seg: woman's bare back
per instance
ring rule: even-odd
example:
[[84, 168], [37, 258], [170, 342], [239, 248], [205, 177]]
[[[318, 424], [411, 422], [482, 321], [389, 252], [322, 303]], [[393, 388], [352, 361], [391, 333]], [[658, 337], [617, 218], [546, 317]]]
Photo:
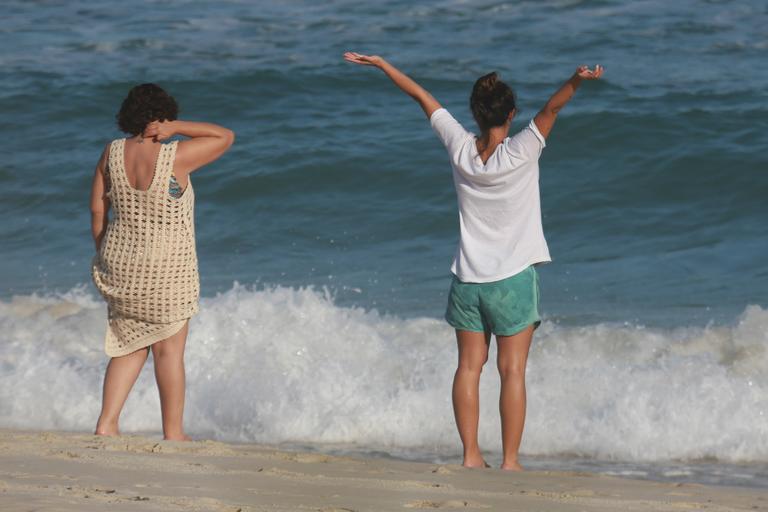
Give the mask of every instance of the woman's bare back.
[[124, 165], [126, 176], [131, 187], [138, 190], [144, 191], [148, 190], [152, 183], [155, 173], [157, 161], [162, 145], [161, 143], [146, 139], [140, 142], [135, 138], [128, 138], [125, 143]]

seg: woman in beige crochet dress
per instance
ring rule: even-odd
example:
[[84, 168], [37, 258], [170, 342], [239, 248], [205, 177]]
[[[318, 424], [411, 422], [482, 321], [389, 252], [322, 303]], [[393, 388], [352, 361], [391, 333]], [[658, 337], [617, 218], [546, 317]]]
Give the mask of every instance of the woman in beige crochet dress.
[[[214, 124], [177, 120], [178, 107], [174, 99], [156, 84], [142, 84], [131, 89], [117, 116], [118, 127], [130, 137], [115, 140], [107, 145], [96, 167], [91, 194], [92, 232], [97, 252], [92, 269], [93, 281], [108, 304], [109, 318], [104, 349], [111, 358], [104, 379], [102, 410], [96, 428], [96, 435], [119, 435], [118, 420], [125, 401], [151, 351], [160, 396], [164, 438], [170, 440], [187, 440], [182, 424], [185, 395], [185, 374], [183, 358], [189, 320], [198, 310], [199, 282], [195, 244], [194, 215], [194, 196], [189, 174], [220, 157], [234, 142], [234, 132]], [[162, 142], [176, 135], [187, 137], [182, 141]]]

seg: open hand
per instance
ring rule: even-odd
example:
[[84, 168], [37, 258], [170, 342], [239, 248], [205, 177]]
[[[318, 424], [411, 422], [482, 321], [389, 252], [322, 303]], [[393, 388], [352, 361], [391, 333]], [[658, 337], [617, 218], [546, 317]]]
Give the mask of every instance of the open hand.
[[346, 52], [343, 56], [346, 61], [357, 64], [362, 65], [374, 66], [379, 67], [384, 63], [384, 59], [378, 56], [373, 55], [373, 56], [361, 54], [354, 52]]
[[142, 134], [144, 138], [150, 138], [157, 142], [166, 140], [175, 135], [174, 125], [173, 121], [154, 121], [149, 123]]
[[588, 66], [584, 65], [578, 67], [576, 73], [580, 78], [589, 80], [593, 80], [598, 79], [603, 75], [604, 69], [602, 66], [598, 65], [595, 66], [594, 70], [590, 70]]

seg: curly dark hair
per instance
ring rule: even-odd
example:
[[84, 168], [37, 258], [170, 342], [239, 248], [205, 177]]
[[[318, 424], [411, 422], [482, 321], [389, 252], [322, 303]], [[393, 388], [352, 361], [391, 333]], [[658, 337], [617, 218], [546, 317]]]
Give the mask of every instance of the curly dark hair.
[[493, 127], [500, 126], [506, 122], [509, 115], [516, 107], [516, 99], [514, 91], [505, 83], [499, 79], [496, 71], [480, 77], [475, 83], [470, 98], [470, 106], [473, 116], [481, 131], [486, 131]]
[[176, 120], [178, 116], [178, 106], [174, 98], [159, 86], [153, 83], [146, 83], [133, 87], [123, 101], [120, 109], [116, 116], [118, 126], [121, 131], [134, 135], [142, 133], [148, 124], [153, 121]]

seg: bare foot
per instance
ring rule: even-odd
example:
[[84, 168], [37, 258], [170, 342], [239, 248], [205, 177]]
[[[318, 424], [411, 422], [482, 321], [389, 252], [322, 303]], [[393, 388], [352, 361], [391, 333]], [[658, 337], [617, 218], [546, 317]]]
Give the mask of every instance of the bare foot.
[[485, 462], [485, 460], [480, 455], [472, 457], [465, 457], [463, 462], [463, 466], [469, 468], [490, 468], [491, 466]]
[[113, 423], [103, 422], [105, 423], [98, 422], [94, 434], [98, 436], [116, 437], [120, 435], [117, 423]]
[[516, 461], [515, 461], [508, 463], [504, 463], [500, 466], [502, 470], [513, 471], [524, 471], [524, 468]]

